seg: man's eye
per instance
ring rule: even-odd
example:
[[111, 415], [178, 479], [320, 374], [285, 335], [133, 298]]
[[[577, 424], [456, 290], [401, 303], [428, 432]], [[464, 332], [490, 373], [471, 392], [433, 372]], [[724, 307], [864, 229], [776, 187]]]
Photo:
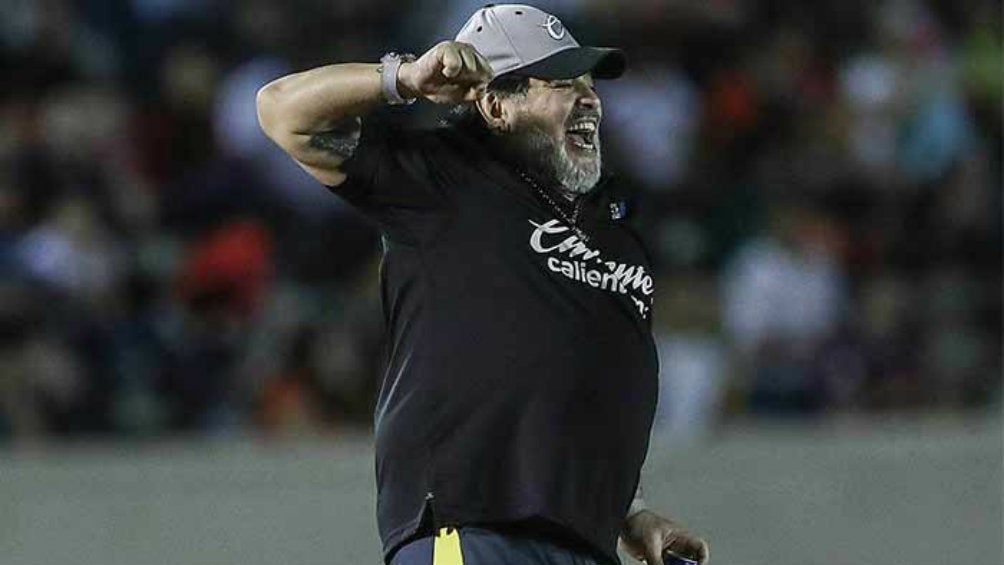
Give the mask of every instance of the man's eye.
[[570, 88], [574, 85], [570, 82], [560, 82], [558, 83], [553, 83], [551, 84], [552, 88], [559, 89], [563, 89]]

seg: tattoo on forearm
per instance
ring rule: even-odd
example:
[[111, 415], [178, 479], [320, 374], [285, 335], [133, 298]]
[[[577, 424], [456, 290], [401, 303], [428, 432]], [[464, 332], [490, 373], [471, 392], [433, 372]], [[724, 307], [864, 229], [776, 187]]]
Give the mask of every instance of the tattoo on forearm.
[[311, 148], [321, 150], [343, 159], [347, 159], [353, 155], [359, 143], [361, 120], [357, 117], [352, 117], [335, 124], [332, 129], [311, 135], [309, 142]]

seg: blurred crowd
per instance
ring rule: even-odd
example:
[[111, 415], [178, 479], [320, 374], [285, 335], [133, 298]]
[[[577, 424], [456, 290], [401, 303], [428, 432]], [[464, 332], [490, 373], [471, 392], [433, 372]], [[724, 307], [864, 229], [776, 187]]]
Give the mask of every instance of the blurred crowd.
[[[535, 3], [558, 14], [580, 40], [627, 49], [632, 69], [622, 80], [602, 84], [605, 159], [620, 181], [636, 188], [634, 219], [652, 249], [659, 276], [655, 330], [662, 365], [659, 428], [691, 438], [734, 416], [795, 417], [899, 411], [956, 411], [1001, 405], [1002, 40], [1000, 3], [988, 0], [831, 0], [803, 4], [770, 0], [645, 0], [631, 3], [563, 0]], [[420, 52], [454, 34], [479, 1], [301, 0], [12, 0], [0, 9], [0, 332], [0, 442], [71, 436], [159, 437], [179, 433], [327, 433], [368, 426], [385, 353], [377, 277], [381, 242], [371, 225], [300, 170], [258, 130], [253, 99], [259, 86], [288, 72], [339, 61], [376, 61], [386, 50]], [[420, 104], [398, 118], [431, 124], [437, 109]]]

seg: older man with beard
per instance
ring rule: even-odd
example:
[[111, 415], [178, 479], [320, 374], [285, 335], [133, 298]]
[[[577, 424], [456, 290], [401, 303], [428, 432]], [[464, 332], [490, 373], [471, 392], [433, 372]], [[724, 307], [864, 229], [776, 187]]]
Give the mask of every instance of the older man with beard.
[[[556, 17], [525, 5], [494, 5], [477, 10], [453, 41], [443, 41], [418, 58], [390, 53], [377, 64], [337, 64], [278, 78], [258, 92], [258, 113], [264, 131], [314, 177], [375, 221], [383, 235], [382, 295], [389, 334], [389, 361], [376, 408], [377, 510], [385, 561], [393, 565], [592, 565], [617, 563], [617, 538], [629, 553], [654, 565], [673, 554], [706, 563], [707, 543], [645, 507], [638, 488], [657, 396], [657, 358], [650, 331], [653, 282], [647, 257], [636, 235], [624, 224], [626, 209], [617, 187], [601, 178], [600, 127], [603, 109], [592, 80], [620, 77], [626, 63], [620, 50], [580, 46]], [[418, 98], [459, 106], [444, 127], [415, 131], [360, 120], [380, 105], [409, 103]]]

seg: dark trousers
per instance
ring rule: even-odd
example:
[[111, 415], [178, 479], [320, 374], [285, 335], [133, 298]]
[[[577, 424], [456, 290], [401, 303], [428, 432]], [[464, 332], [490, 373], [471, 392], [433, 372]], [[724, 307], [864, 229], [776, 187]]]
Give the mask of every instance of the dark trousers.
[[390, 565], [602, 565], [591, 556], [539, 539], [507, 534], [476, 527], [462, 527], [457, 530], [445, 528], [434, 536], [425, 537], [409, 542], [396, 552], [390, 561]]

